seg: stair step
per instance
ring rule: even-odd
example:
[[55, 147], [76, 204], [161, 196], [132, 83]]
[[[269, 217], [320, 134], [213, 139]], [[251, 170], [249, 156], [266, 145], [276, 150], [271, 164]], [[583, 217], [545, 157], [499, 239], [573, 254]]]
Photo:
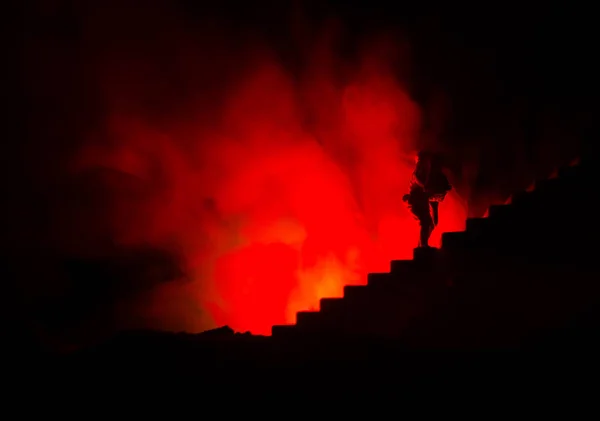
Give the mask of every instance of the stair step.
[[460, 249], [465, 248], [469, 246], [469, 236], [467, 232], [463, 231], [457, 232], [447, 232], [442, 234], [442, 249]]
[[545, 194], [549, 192], [556, 192], [561, 191], [568, 187], [568, 180], [557, 178], [552, 178], [536, 181], [534, 191], [541, 192]]
[[510, 221], [510, 225], [506, 225], [506, 227], [516, 227], [524, 222], [527, 227], [538, 224], [546, 226], [548, 222], [553, 223], [557, 217], [563, 218], [566, 212], [570, 212], [574, 209], [570, 204], [575, 196], [579, 194], [576, 190], [570, 189], [567, 191], [544, 191], [520, 192], [514, 195], [512, 203], [504, 209], [494, 206], [490, 208], [490, 218], [506, 222]]
[[322, 298], [320, 301], [320, 311], [324, 313], [335, 312], [340, 311], [344, 308], [345, 302], [343, 298]]
[[320, 312], [310, 311], [301, 311], [296, 313], [296, 325], [299, 327], [316, 327], [322, 324], [323, 322], [322, 314]]
[[357, 297], [362, 297], [369, 293], [368, 292], [367, 286], [363, 285], [347, 285], [345, 286], [344, 287], [344, 292], [343, 294], [345, 299], [352, 300], [356, 298]]
[[441, 258], [441, 254], [439, 249], [433, 247], [425, 248], [420, 247], [413, 250], [413, 260], [417, 263], [429, 264], [433, 263], [437, 261]]
[[374, 291], [386, 291], [390, 293], [395, 292], [407, 286], [410, 279], [414, 279], [415, 275], [410, 275], [405, 272], [404, 276], [396, 274], [388, 273], [379, 273], [375, 274], [369, 274], [368, 281], [368, 286]]
[[390, 272], [395, 274], [398, 273], [400, 274], [413, 271], [416, 267], [415, 262], [414, 260], [392, 260], [390, 264]]
[[581, 177], [585, 177], [588, 170], [586, 166], [580, 165], [573, 166], [566, 166], [559, 168], [558, 173], [558, 177], [562, 179], [572, 179]]
[[540, 193], [535, 191], [531, 191], [533, 192], [522, 191], [515, 193], [512, 197], [512, 204], [517, 206], [522, 205], [528, 205], [537, 204], [536, 201], [538, 201], [540, 197]]
[[[442, 234], [442, 248], [447, 251], [469, 250], [469, 254], [477, 251], [486, 254], [485, 250], [499, 250], [507, 248], [515, 248], [515, 238], [514, 233], [521, 225], [513, 225], [510, 221], [498, 220], [490, 220], [488, 227], [485, 231], [478, 232], [472, 231], [446, 232]], [[454, 257], [449, 263], [456, 259]]]
[[429, 285], [434, 277], [427, 273], [420, 275], [416, 273], [404, 279], [396, 277], [380, 278], [369, 284], [371, 297], [383, 297], [385, 299], [392, 298], [397, 300], [408, 295], [412, 290]]
[[387, 273], [369, 273], [367, 276], [367, 284], [370, 285], [377, 284], [382, 282], [386, 282], [395, 277], [391, 274], [392, 273], [385, 272]]
[[274, 337], [281, 337], [285, 338], [296, 335], [297, 334], [297, 330], [296, 325], [273, 325], [271, 331], [271, 335]]
[[476, 234], [480, 234], [490, 227], [494, 223], [488, 218], [468, 218], [466, 222], [466, 227], [465, 231], [472, 232]]
[[489, 218], [510, 218], [515, 212], [515, 208], [510, 205], [491, 205], [489, 208]]
[[[524, 211], [538, 210], [543, 207], [546, 210], [551, 210], [555, 207], [548, 208], [548, 202], [555, 204], [557, 203], [557, 199], [571, 196], [573, 192], [570, 186], [562, 188], [557, 184], [545, 187], [542, 183], [542, 187], [529, 192], [524, 191], [516, 193], [513, 197], [512, 205], [519, 207], [520, 211], [526, 210]], [[560, 179], [550, 180], [548, 181], [558, 182]]]

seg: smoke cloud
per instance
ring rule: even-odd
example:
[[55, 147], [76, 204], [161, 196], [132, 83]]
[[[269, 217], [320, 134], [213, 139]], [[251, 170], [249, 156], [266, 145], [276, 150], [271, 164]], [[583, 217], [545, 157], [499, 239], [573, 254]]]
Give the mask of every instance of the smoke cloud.
[[[109, 329], [148, 328], [195, 332], [226, 324], [239, 331], [268, 334], [273, 324], [294, 322], [297, 310], [318, 309], [319, 298], [341, 296], [344, 285], [365, 283], [367, 272], [387, 271], [390, 259], [410, 259], [417, 240], [418, 225], [402, 202], [419, 147], [434, 147], [449, 107], [442, 94], [432, 107], [438, 119], [423, 126], [432, 110], [424, 110], [411, 95], [411, 56], [405, 39], [393, 32], [363, 36], [349, 48], [344, 26], [331, 20], [306, 28], [300, 15], [292, 13], [285, 48], [262, 34], [212, 17], [192, 21], [178, 10], [162, 3], [107, 2], [72, 6], [60, 31], [26, 40], [30, 90], [40, 106], [32, 136], [44, 139], [26, 169], [37, 188], [47, 192], [44, 208], [47, 223], [36, 234], [52, 252], [52, 263], [30, 272], [47, 313], [58, 303], [70, 302], [69, 312], [78, 307], [81, 329], [93, 322], [110, 325]], [[442, 205], [440, 223], [432, 242], [439, 246], [441, 232], [463, 229], [468, 210], [455, 189]], [[40, 22], [52, 22], [42, 16], [61, 14], [59, 1], [39, 10]]]

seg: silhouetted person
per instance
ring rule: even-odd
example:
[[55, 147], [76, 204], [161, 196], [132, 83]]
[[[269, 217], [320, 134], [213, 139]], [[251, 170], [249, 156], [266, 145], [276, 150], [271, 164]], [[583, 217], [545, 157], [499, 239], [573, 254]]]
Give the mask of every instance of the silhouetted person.
[[439, 203], [444, 200], [445, 196], [452, 188], [442, 170], [442, 166], [440, 156], [435, 154], [421, 151], [417, 156], [417, 163], [410, 182], [410, 192], [403, 197], [403, 200], [407, 202], [411, 211], [419, 221], [420, 227], [419, 247], [429, 247], [428, 242], [429, 238], [439, 219]]

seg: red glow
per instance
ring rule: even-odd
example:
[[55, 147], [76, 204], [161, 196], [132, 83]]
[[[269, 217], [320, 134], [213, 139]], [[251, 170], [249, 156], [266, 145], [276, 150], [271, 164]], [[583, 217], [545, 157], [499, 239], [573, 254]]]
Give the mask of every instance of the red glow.
[[[418, 225], [401, 200], [408, 186], [421, 126], [419, 109], [392, 75], [386, 54], [379, 55], [376, 49], [341, 83], [328, 52], [316, 51], [309, 70], [300, 81], [293, 79], [272, 57], [260, 57], [240, 73], [244, 76], [231, 85], [217, 119], [207, 124], [204, 109], [192, 110], [192, 122], [173, 119], [164, 124], [115, 106], [108, 122], [108, 134], [91, 138], [75, 159], [74, 172], [102, 165], [135, 175], [143, 182], [138, 196], [116, 199], [111, 208], [111, 234], [118, 243], [173, 245], [184, 252], [189, 280], [171, 282], [156, 288], [137, 305], [140, 323], [152, 327], [197, 331], [228, 323], [234, 330], [268, 334], [273, 324], [294, 322], [296, 311], [318, 308], [319, 298], [341, 296], [343, 285], [366, 283], [366, 272], [388, 271], [390, 259], [409, 259], [417, 243]], [[454, 190], [440, 208], [440, 225], [433, 235], [432, 245], [439, 245], [442, 231], [463, 230], [466, 212]]]

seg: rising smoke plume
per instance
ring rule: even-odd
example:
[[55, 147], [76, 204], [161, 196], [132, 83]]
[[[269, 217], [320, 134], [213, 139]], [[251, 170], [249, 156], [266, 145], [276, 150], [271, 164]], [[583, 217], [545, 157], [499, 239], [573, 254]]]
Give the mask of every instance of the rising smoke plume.
[[[318, 309], [319, 298], [341, 296], [343, 285], [366, 283], [366, 272], [387, 271], [391, 259], [411, 258], [419, 228], [402, 201], [414, 163], [415, 152], [424, 145], [434, 147], [441, 120], [423, 127], [428, 114], [411, 95], [411, 57], [405, 39], [394, 33], [368, 34], [344, 48], [345, 26], [330, 21], [304, 28], [297, 14], [284, 50], [262, 34], [213, 19], [191, 21], [172, 7], [159, 3], [107, 2], [71, 5], [70, 15], [53, 8], [39, 10], [40, 16], [59, 14], [67, 21], [49, 37], [31, 37], [26, 47], [31, 90], [41, 105], [35, 136], [45, 138], [38, 152], [46, 157], [31, 164], [34, 181], [47, 190], [45, 241], [56, 259], [36, 276], [39, 295], [53, 303], [76, 300], [82, 320], [110, 321], [110, 329], [149, 328], [196, 332], [226, 324], [239, 331], [268, 334], [273, 324], [294, 322], [297, 310]], [[463, 229], [467, 207], [454, 190], [443, 205], [439, 230], [434, 235], [433, 244], [438, 246], [441, 232]]]

